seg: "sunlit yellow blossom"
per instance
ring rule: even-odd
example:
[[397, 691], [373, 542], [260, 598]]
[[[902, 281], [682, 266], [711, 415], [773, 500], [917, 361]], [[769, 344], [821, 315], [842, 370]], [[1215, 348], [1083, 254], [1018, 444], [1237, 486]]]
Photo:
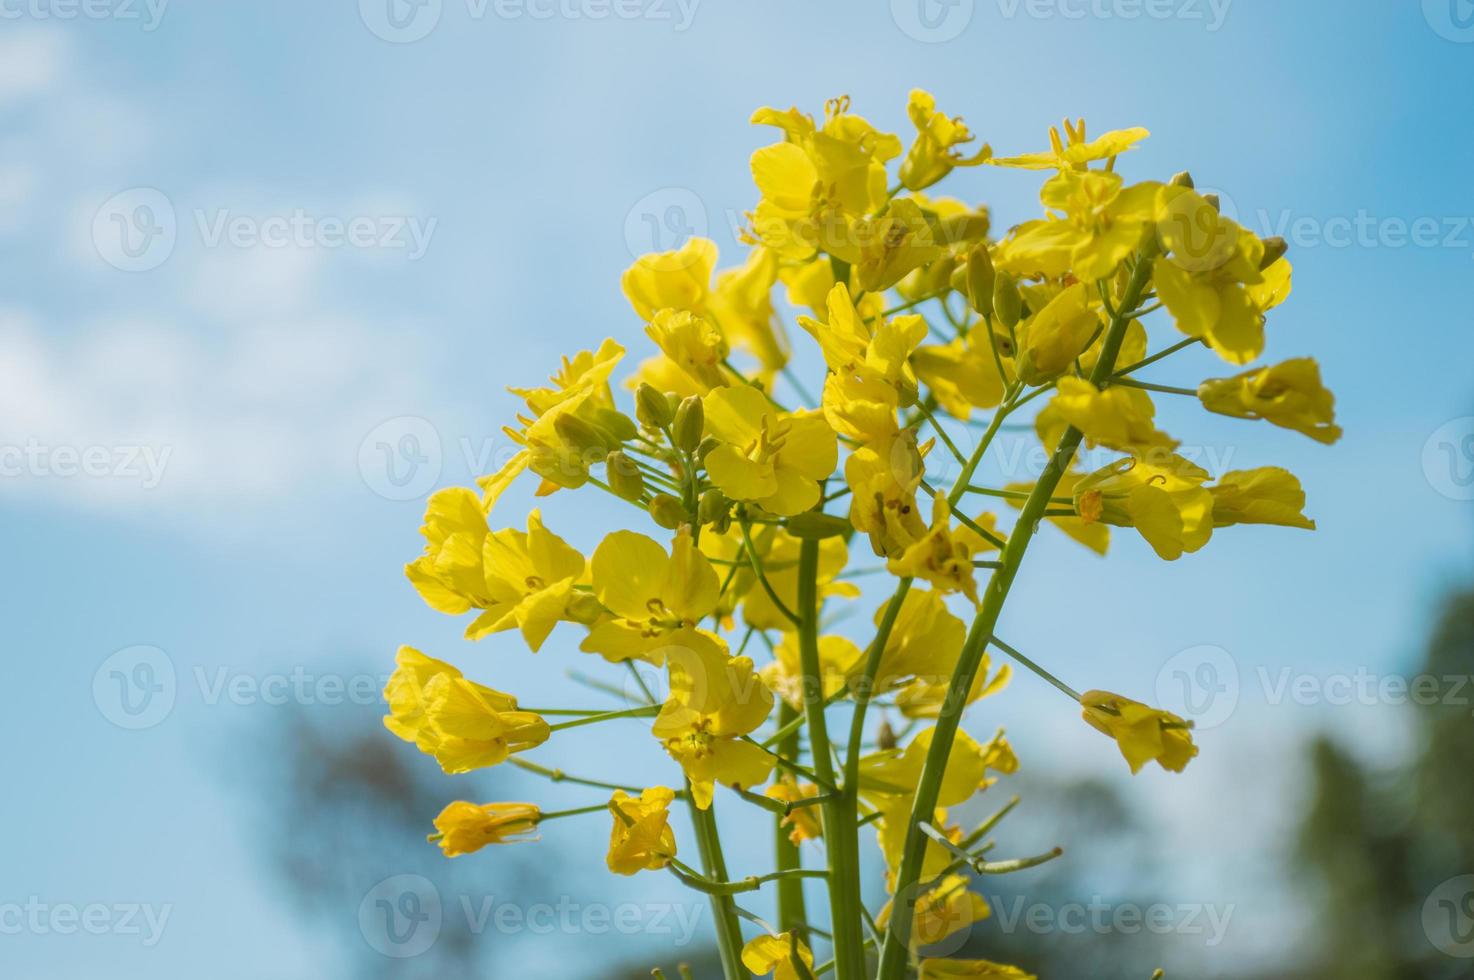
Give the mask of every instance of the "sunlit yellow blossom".
[[657, 312], [646, 330], [647, 335], [662, 351], [666, 357], [693, 381], [695, 390], [702, 393], [727, 383], [722, 366], [729, 353], [727, 344], [720, 330], [701, 316], [682, 310], [664, 309]]
[[428, 837], [429, 842], [438, 844], [448, 858], [475, 852], [488, 845], [512, 843], [538, 839], [532, 836], [542, 818], [538, 806], [526, 803], [496, 803], [476, 804], [458, 800], [444, 808], [433, 823], [438, 832]]
[[1226, 472], [1209, 490], [1213, 498], [1213, 519], [1216, 528], [1239, 524], [1269, 524], [1315, 530], [1315, 522], [1303, 515], [1306, 496], [1298, 479], [1288, 471], [1278, 467], [1264, 467], [1251, 470]]
[[664, 743], [667, 751], [682, 767], [691, 785], [692, 798], [701, 810], [710, 807], [715, 783], [748, 787], [765, 783], [775, 764], [771, 755], [756, 745], [740, 739], [764, 723], [773, 706], [773, 695], [757, 676], [750, 658], [729, 656], [723, 643], [689, 628], [672, 635], [666, 652], [671, 692], [651, 730]]
[[542, 744], [550, 735], [548, 724], [537, 714], [518, 710], [516, 698], [464, 679], [459, 670], [409, 647], [400, 647], [396, 669], [383, 691], [391, 713], [383, 720], [389, 731], [434, 756], [448, 774], [499, 764], [511, 754]]
[[[912, 588], [904, 598], [874, 677], [874, 693], [881, 694], [903, 685], [916, 683], [945, 685], [953, 674], [966, 632], [966, 624], [948, 610], [939, 591]], [[887, 610], [885, 603], [874, 614], [877, 627]]]
[[897, 197], [881, 214], [852, 221], [845, 234], [827, 244], [826, 251], [853, 266], [858, 287], [868, 291], [881, 291], [891, 288], [908, 274], [943, 255], [946, 250], [937, 229], [914, 200]]
[[1191, 724], [1178, 716], [1108, 692], [1093, 690], [1081, 696], [1084, 719], [1099, 731], [1115, 739], [1133, 774], [1138, 773], [1149, 761], [1157, 761], [1162, 768], [1174, 772], [1182, 772], [1190, 760], [1199, 754], [1190, 734]]
[[650, 321], [660, 309], [668, 309], [702, 314], [706, 311], [711, 278], [718, 256], [717, 245], [709, 239], [692, 236], [677, 250], [643, 255], [622, 275], [621, 284], [625, 295], [641, 319]]
[[[1037, 421], [1042, 436], [1054, 419], [1080, 430], [1090, 445], [1100, 445], [1123, 452], [1143, 453], [1155, 450], [1174, 450], [1179, 442], [1155, 428], [1155, 407], [1149, 395], [1141, 389], [1117, 385], [1101, 390], [1087, 380], [1065, 376], [1058, 381], [1056, 394]], [[1046, 446], [1055, 440], [1045, 437]]]
[[[1087, 521], [1079, 517], [1051, 516], [1046, 519], [1074, 540], [1100, 555], [1104, 556], [1108, 550], [1110, 538], [1110, 528], [1095, 520]], [[1074, 487], [1086, 475], [1072, 468], [1064, 474], [1056, 488], [1055, 495], [1061, 501], [1073, 501]], [[1033, 483], [1021, 482], [1008, 485], [1005, 489], [1015, 495], [1008, 498], [1007, 503], [1015, 509], [1021, 509], [1026, 497], [1034, 488]]]
[[918, 980], [1037, 980], [1036, 976], [1015, 967], [978, 959], [965, 960], [923, 959]]
[[[991, 908], [983, 897], [968, 890], [969, 879], [963, 874], [943, 876], [917, 900], [914, 906], [909, 948], [915, 950], [937, 944], [991, 916]], [[882, 928], [888, 926], [893, 905], [890, 900], [876, 917], [876, 924]]]
[[697, 625], [716, 610], [721, 582], [707, 557], [695, 547], [689, 529], [684, 527], [674, 536], [670, 556], [656, 541], [632, 531], [617, 531], [608, 535], [596, 549], [590, 563], [594, 595], [613, 615], [594, 626], [579, 649], [600, 654], [612, 662], [641, 658], [659, 665], [663, 663], [666, 638], [674, 631]]
[[1004, 158], [994, 157], [984, 162], [1001, 167], [1036, 170], [1057, 168], [1061, 170], [1084, 170], [1090, 162], [1110, 159], [1133, 148], [1135, 144], [1148, 137], [1150, 132], [1140, 127], [1109, 132], [1091, 141], [1087, 141], [1085, 121], [1081, 119], [1074, 123], [1067, 119], [1064, 123], [1067, 141], [1062, 141], [1057, 127], [1050, 128], [1051, 151]]
[[709, 298], [708, 314], [717, 324], [731, 346], [745, 350], [758, 360], [760, 377], [768, 378], [787, 363], [790, 353], [787, 335], [775, 312], [772, 300], [772, 291], [778, 279], [780, 265], [777, 256], [765, 248], [756, 247], [743, 265], [718, 272], [713, 293]]
[[939, 181], [958, 166], [974, 166], [983, 162], [991, 155], [991, 148], [983, 143], [972, 156], [965, 157], [957, 151], [958, 146], [971, 142], [975, 138], [960, 117], [949, 117], [937, 111], [934, 96], [920, 89], [912, 89], [906, 111], [917, 131], [917, 136], [901, 164], [899, 172], [902, 185], [913, 191], [925, 188]]
[[706, 468], [713, 482], [732, 500], [755, 502], [778, 516], [791, 516], [809, 509], [820, 499], [819, 481], [828, 477], [836, 468], [838, 452], [834, 432], [820, 415], [809, 413], [782, 413], [758, 390], [746, 385], [713, 390], [704, 400], [706, 434], [720, 442], [706, 457]]
[[[822, 838], [822, 829], [817, 809], [812, 806], [794, 808], [782, 821], [783, 826], [790, 828], [789, 838], [792, 843], [799, 844], [806, 840], [816, 840]], [[792, 803], [811, 798], [818, 794], [818, 787], [811, 783], [799, 784], [792, 776], [784, 776], [765, 789], [765, 796], [787, 803]]]
[[1161, 186], [1153, 181], [1127, 186], [1119, 174], [1106, 171], [1065, 170], [1044, 184], [1040, 200], [1051, 213], [1047, 219], [1026, 222], [1001, 244], [994, 261], [998, 268], [1022, 276], [1040, 275], [1056, 278], [1069, 274], [1092, 286], [1099, 279], [1109, 278], [1143, 240], [1156, 214], [1157, 193]]
[[912, 353], [911, 362], [919, 379], [926, 384], [939, 403], [949, 414], [964, 421], [970, 418], [974, 409], [994, 408], [1001, 403], [1007, 381], [1012, 375], [1012, 359], [999, 352], [996, 357], [992, 346], [995, 342], [988, 327], [981, 323], [944, 345], [922, 345]]
[[1036, 314], [1018, 326], [1020, 349], [1014, 368], [1019, 379], [1029, 385], [1041, 385], [1073, 367], [1075, 360], [1083, 354], [1100, 327], [1099, 315], [1090, 302], [1090, 294], [1084, 284], [1077, 284], [1062, 291]]
[[[925, 579], [941, 592], [960, 592], [976, 603], [977, 595], [973, 563], [975, 554], [995, 547], [969, 528], [963, 527], [954, 529], [951, 524], [951, 509], [945, 494], [939, 493], [934, 497], [932, 524], [925, 536], [907, 547], [901, 554], [888, 560], [887, 569], [893, 576]], [[991, 531], [992, 515], [983, 515], [976, 523]]]
[[1170, 561], [1201, 548], [1210, 538], [1213, 527], [1213, 496], [1203, 485], [1208, 479], [1208, 473], [1176, 454], [1153, 453], [1150, 459], [1130, 458], [1117, 461], [1075, 482], [1074, 498], [1077, 511], [1085, 521], [1136, 528], [1161, 558]]
[[[950, 676], [938, 675], [921, 675], [896, 693], [896, 706], [904, 716], [910, 718], [937, 718], [950, 693]], [[991, 672], [991, 658], [985, 653], [982, 657], [966, 701], [969, 705], [1000, 692], [1007, 686], [1012, 676], [1012, 665], [1004, 664], [995, 672]]]
[[889, 440], [855, 449], [845, 462], [845, 479], [852, 492], [849, 518], [855, 528], [869, 536], [874, 553], [878, 556], [899, 557], [908, 547], [926, 534], [926, 524], [917, 508], [916, 495], [924, 474], [923, 448], [917, 446], [915, 430], [905, 429]]
[[560, 619], [564, 619], [573, 586], [584, 576], [586, 562], [580, 553], [543, 526], [539, 510], [529, 513], [527, 531], [504, 529], [489, 534], [483, 544], [483, 562], [490, 601], [481, 614], [466, 630], [467, 639], [479, 639], [489, 634], [519, 627], [524, 639], [533, 651], [537, 651]]
[[1334, 423], [1334, 395], [1322, 385], [1318, 364], [1312, 358], [1296, 358], [1276, 365], [1252, 370], [1230, 378], [1206, 380], [1199, 386], [1198, 395], [1205, 408], [1215, 413], [1242, 418], [1267, 420], [1273, 424], [1299, 432], [1325, 444], [1333, 443], [1341, 437], [1342, 429]]
[[646, 870], [661, 870], [678, 853], [674, 832], [669, 825], [669, 808], [676, 795], [670, 788], [657, 786], [645, 789], [637, 799], [622, 791], [615, 791], [609, 803], [612, 819], [610, 842], [606, 860], [610, 871], [627, 876]]
[[[746, 944], [741, 954], [742, 964], [746, 969], [759, 976], [773, 975], [774, 980], [803, 980], [813, 976], [814, 955], [795, 933], [789, 932], [778, 936], [766, 935], [758, 936]], [[804, 965], [804, 972], [800, 972], [794, 964], [795, 954]]]
[[839, 373], [863, 373], [890, 384], [902, 393], [902, 402], [908, 404], [915, 399], [916, 378], [908, 363], [910, 354], [926, 335], [927, 329], [923, 319], [915, 315], [899, 316], [887, 321], [878, 316], [863, 314], [856, 306], [847, 287], [841, 282], [830, 290], [826, 298], [827, 320], [822, 321], [806, 316], [798, 316], [799, 325], [817, 340], [829, 370]]
[[[701, 537], [701, 551], [711, 559], [723, 563], [719, 575], [726, 584], [734, 563], [737, 567], [719, 607], [724, 615], [741, 604], [745, 625], [763, 630], [792, 631], [795, 627], [758, 583], [751, 568], [740, 526], [734, 525], [722, 535], [709, 530]], [[798, 604], [798, 562], [802, 542], [781, 527], [766, 525], [752, 528], [752, 538], [770, 587], [790, 611]], [[843, 537], [824, 538], [819, 544], [816, 589], [818, 598], [854, 598], [861, 592], [853, 582], [836, 579], [848, 562], [848, 547]]]
[[[796, 708], [801, 708], [805, 702], [805, 677], [802, 667], [797, 633], [788, 633], [774, 649], [775, 661], [762, 667], [759, 674], [774, 693]], [[843, 689], [850, 674], [859, 668], [864, 656], [863, 651], [852, 641], [840, 635], [822, 636], [818, 640], [821, 696], [826, 699]]]

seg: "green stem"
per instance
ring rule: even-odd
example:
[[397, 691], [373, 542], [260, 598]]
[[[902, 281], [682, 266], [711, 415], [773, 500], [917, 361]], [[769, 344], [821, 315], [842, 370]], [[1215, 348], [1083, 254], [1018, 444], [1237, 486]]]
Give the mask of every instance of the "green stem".
[[[1022, 562], [1052, 496], [1073, 459], [1083, 436], [1079, 429], [1068, 428], [1021, 511], [1017, 525], [1001, 554], [1002, 567], [992, 575], [965, 641], [947, 695], [941, 707], [914, 800], [895, 888], [896, 899], [882, 948], [877, 980], [902, 980], [905, 969], [916, 895], [928, 842], [920, 823], [933, 819], [945, 769], [977, 671]], [[1129, 321], [1120, 314], [1112, 319], [1090, 380], [1099, 387], [1112, 373]], [[1151, 256], [1143, 253], [1138, 260], [1117, 309], [1130, 310], [1136, 307], [1151, 275]], [[953, 491], [960, 497], [972, 475], [966, 471]]]
[[513, 766], [544, 777], [553, 782], [562, 782], [594, 788], [619, 791], [634, 794], [641, 794], [644, 790], [639, 787], [583, 778], [570, 775], [560, 769], [548, 768], [514, 756], [506, 760]]
[[[802, 879], [786, 878], [779, 882], [777, 892], [777, 914], [779, 931], [794, 931], [807, 940], [808, 922]], [[802, 864], [799, 846], [791, 840], [789, 828], [784, 825], [784, 816], [777, 816], [774, 821], [774, 844], [777, 867], [781, 870], [799, 870]], [[799, 728], [795, 727], [777, 744], [776, 753], [788, 759], [796, 760], [800, 746]], [[778, 719], [780, 729], [801, 718], [798, 712], [785, 701], [780, 701]]]
[[1135, 372], [1182, 350], [1202, 342], [1200, 338], [1188, 338], [1131, 365], [1116, 371], [1112, 377], [1118, 378]]
[[1123, 377], [1117, 377], [1112, 382], [1113, 384], [1155, 392], [1193, 397], [1199, 396], [1197, 390], [1183, 387], [1170, 386], [1140, 381]]
[[641, 706], [635, 708], [589, 715], [550, 726], [548, 732], [556, 732], [615, 719], [652, 717], [660, 711], [659, 706]]
[[[860, 920], [860, 872], [854, 796], [840, 792], [821, 807], [822, 821], [829, 871], [829, 889], [834, 953], [838, 980], [862, 980], [866, 968]], [[825, 714], [825, 702], [818, 639], [818, 575], [819, 541], [805, 538], [800, 546], [798, 638], [802, 671], [802, 691], [813, 765], [821, 783], [833, 788], [836, 780]]]
[[[715, 921], [719, 952], [725, 980], [749, 980], [750, 976], [741, 963], [741, 951], [744, 944], [732, 894], [710, 893], [710, 900]], [[713, 802], [712, 807], [702, 811], [692, 799], [690, 805], [692, 822], [707, 879], [716, 882], [727, 882], [728, 875], [719, 837]]]

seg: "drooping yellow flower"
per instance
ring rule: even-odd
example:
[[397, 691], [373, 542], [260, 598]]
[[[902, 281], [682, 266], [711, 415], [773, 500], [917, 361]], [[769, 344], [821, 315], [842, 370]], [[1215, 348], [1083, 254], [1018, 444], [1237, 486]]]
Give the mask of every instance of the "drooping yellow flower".
[[899, 557], [905, 549], [926, 535], [926, 525], [917, 507], [916, 495], [924, 474], [922, 450], [916, 445], [915, 430], [905, 429], [890, 440], [856, 449], [845, 461], [845, 479], [852, 492], [849, 519], [855, 528], [869, 536], [874, 554], [883, 557]]
[[384, 720], [385, 726], [397, 736], [434, 756], [448, 774], [499, 764], [511, 754], [541, 745], [551, 735], [547, 723], [536, 713], [518, 710], [516, 698], [467, 680], [456, 668], [407, 646], [400, 648], [396, 669], [383, 691], [391, 713]]
[[1133, 774], [1138, 773], [1148, 762], [1155, 761], [1164, 769], [1180, 773], [1198, 752], [1190, 733], [1193, 724], [1178, 716], [1108, 692], [1093, 690], [1082, 695], [1083, 717], [1092, 727], [1116, 740], [1123, 757], [1127, 760]]
[[1198, 388], [1198, 397], [1208, 411], [1240, 418], [1263, 419], [1275, 425], [1302, 433], [1324, 444], [1334, 443], [1341, 437], [1342, 429], [1334, 423], [1334, 395], [1322, 385], [1318, 364], [1311, 358], [1296, 358], [1271, 366], [1252, 370], [1230, 378], [1205, 380]]
[[703, 393], [727, 383], [722, 366], [729, 353], [728, 345], [720, 330], [705, 318], [685, 310], [665, 309], [656, 312], [645, 333], [661, 350], [666, 358], [691, 380], [692, 384], [681, 389]]
[[465, 488], [446, 488], [435, 492], [428, 500], [421, 533], [427, 540], [424, 554], [404, 567], [407, 577], [430, 608], [452, 615], [464, 614], [473, 608], [486, 608], [494, 602], [488, 587], [483, 561], [483, 545], [490, 531], [480, 500], [474, 492]]
[[922, 190], [947, 176], [955, 167], [977, 166], [991, 156], [991, 148], [984, 142], [972, 156], [965, 157], [957, 150], [959, 146], [973, 141], [973, 135], [960, 117], [949, 117], [937, 111], [934, 96], [920, 89], [912, 89], [906, 111], [917, 131], [917, 136], [901, 164], [899, 174], [903, 186], [912, 191]]
[[703, 399], [706, 434], [720, 442], [706, 457], [706, 469], [713, 482], [732, 500], [753, 501], [778, 516], [792, 516], [810, 509], [820, 498], [819, 482], [833, 473], [839, 456], [834, 432], [820, 415], [809, 413], [784, 413], [771, 404], [761, 391], [746, 385], [714, 390]]
[[922, 959], [918, 980], [1038, 980], [1037, 976], [1015, 967], [978, 959], [964, 960]]
[[[517, 416], [521, 428], [505, 427], [503, 431], [521, 448], [496, 473], [478, 478], [484, 510], [489, 514], [502, 493], [528, 468], [543, 478], [539, 496], [561, 488], [577, 488], [587, 482], [590, 463], [601, 460], [607, 451], [637, 432], [634, 423], [616, 409], [609, 383], [610, 375], [624, 355], [624, 348], [607, 338], [596, 352], [584, 351], [562, 361], [561, 370], [551, 377], [552, 387], [507, 389], [525, 400], [528, 414]], [[582, 431], [592, 431], [603, 443], [597, 448], [571, 442], [559, 424], [566, 416], [577, 420]]]
[[1086, 140], [1086, 127], [1083, 118], [1074, 123], [1066, 118], [1064, 125], [1068, 142], [1062, 141], [1057, 127], [1050, 128], [1051, 151], [1002, 158], [994, 157], [984, 162], [1001, 167], [1034, 170], [1058, 169], [1062, 170], [1085, 170], [1090, 162], [1110, 159], [1133, 148], [1136, 144], [1150, 135], [1146, 129], [1138, 127], [1108, 132], [1092, 141]]
[[[893, 576], [925, 579], [941, 592], [961, 592], [976, 604], [978, 600], [973, 563], [975, 554], [996, 548], [968, 527], [953, 528], [951, 524], [951, 509], [945, 494], [939, 492], [934, 498], [932, 524], [927, 533], [920, 539], [906, 547], [901, 554], [888, 560], [887, 569]], [[993, 515], [981, 515], [976, 523], [991, 531]]]
[[[774, 650], [775, 662], [764, 665], [759, 672], [763, 680], [773, 692], [795, 708], [801, 708], [805, 702], [805, 677], [803, 672], [797, 633], [787, 633]], [[820, 668], [819, 687], [823, 698], [828, 698], [842, 690], [851, 674], [859, 668], [865, 655], [853, 641], [837, 635], [821, 636], [818, 640]]]
[[1315, 522], [1302, 514], [1307, 498], [1298, 479], [1285, 469], [1277, 467], [1262, 467], [1251, 470], [1226, 472], [1209, 490], [1213, 498], [1213, 517], [1215, 528], [1239, 524], [1267, 524], [1315, 530]]
[[[950, 612], [938, 591], [912, 588], [903, 600], [874, 677], [874, 694], [882, 694], [903, 685], [918, 683], [945, 685], [952, 675], [965, 638], [966, 628], [964, 622]], [[877, 627], [886, 613], [886, 603], [874, 613]]]
[[[741, 953], [742, 964], [755, 975], [766, 976], [771, 973], [775, 980], [802, 980], [813, 975], [814, 956], [810, 950], [794, 932], [788, 932], [777, 936], [761, 935], [748, 942]], [[805, 965], [803, 974], [794, 964], [795, 955]]]
[[705, 314], [710, 293], [710, 280], [718, 258], [718, 247], [710, 239], [692, 236], [677, 250], [643, 255], [622, 274], [621, 285], [625, 295], [640, 318], [649, 322], [662, 308], [699, 314]]
[[1154, 427], [1155, 407], [1147, 392], [1136, 388], [1114, 385], [1102, 390], [1087, 380], [1073, 377], [1062, 377], [1057, 384], [1057, 393], [1036, 420], [1036, 426], [1046, 446], [1057, 442], [1056, 426], [1070, 425], [1080, 430], [1091, 446], [1099, 445], [1120, 451], [1138, 454], [1176, 449], [1179, 442]]
[[645, 789], [637, 799], [622, 791], [615, 791], [608, 805], [613, 819], [609, 847], [606, 861], [610, 871], [627, 876], [646, 870], [662, 870], [678, 852], [674, 830], [669, 825], [669, 808], [677, 794], [667, 787], [656, 786]]
[[1064, 170], [1045, 184], [1041, 191], [1041, 201], [1052, 212], [1047, 219], [1026, 222], [1001, 244], [994, 261], [998, 268], [1021, 276], [1061, 277], [1068, 273], [1092, 286], [1097, 280], [1109, 278], [1140, 245], [1155, 216], [1159, 183], [1149, 182], [1126, 186], [1121, 175], [1107, 171]]
[[504, 529], [489, 534], [483, 545], [483, 560], [488, 591], [492, 601], [467, 629], [467, 639], [479, 639], [489, 634], [520, 627], [524, 639], [534, 652], [538, 651], [558, 621], [565, 618], [573, 586], [583, 578], [586, 566], [584, 557], [562, 539], [545, 528], [538, 510], [529, 513], [527, 531]]
[[[822, 828], [815, 806], [794, 808], [788, 815], [782, 818], [782, 825], [790, 829], [789, 839], [795, 845], [807, 840], [822, 839]], [[764, 796], [787, 803], [792, 803], [818, 796], [818, 786], [810, 783], [799, 784], [792, 776], [783, 776], [766, 788]]]
[[[969, 881], [965, 875], [955, 874], [942, 877], [917, 900], [914, 906], [909, 949], [916, 950], [940, 943], [990, 917], [992, 908], [983, 897], [968, 890]], [[894, 901], [888, 901], [876, 918], [877, 927], [886, 928], [889, 924]]]
[[798, 324], [817, 340], [829, 370], [838, 373], [864, 373], [897, 388], [905, 405], [915, 400], [916, 378], [908, 363], [910, 354], [926, 335], [927, 329], [923, 319], [916, 315], [904, 315], [888, 320], [862, 313], [856, 306], [846, 284], [838, 283], [830, 290], [826, 298], [827, 321], [800, 315]]
[[730, 657], [723, 642], [708, 635], [689, 629], [672, 634], [666, 650], [671, 692], [653, 726], [652, 733], [665, 744], [666, 750], [682, 767], [690, 781], [692, 797], [699, 809], [709, 808], [715, 783], [748, 787], [764, 783], [774, 767], [773, 757], [757, 745], [740, 740], [765, 722], [773, 707], [773, 696], [754, 671], [750, 657]]
[[1090, 301], [1090, 293], [1082, 282], [1063, 290], [1038, 312], [1018, 326], [1021, 349], [1015, 361], [1015, 373], [1020, 381], [1033, 386], [1044, 384], [1070, 369], [1087, 348], [1100, 328], [1100, 315]]
[[666, 638], [676, 631], [694, 627], [716, 610], [721, 586], [718, 575], [705, 555], [695, 547], [689, 528], [681, 527], [673, 540], [670, 555], [654, 540], [632, 531], [616, 531], [607, 536], [596, 550], [590, 563], [594, 596], [614, 615], [594, 625], [579, 649], [600, 654], [612, 662], [639, 659], [663, 665]]
[[1074, 487], [1075, 508], [1083, 520], [1135, 528], [1163, 560], [1175, 560], [1185, 552], [1196, 552], [1210, 539], [1213, 527], [1213, 495], [1202, 485], [1208, 481], [1208, 473], [1177, 454], [1152, 453], [1150, 458], [1129, 458], [1112, 463], [1077, 481]]
[[1167, 254], [1155, 262], [1152, 276], [1161, 300], [1183, 334], [1203, 339], [1215, 352], [1232, 364], [1246, 364], [1261, 355], [1264, 345], [1264, 313], [1289, 293], [1289, 263], [1282, 257], [1264, 270], [1265, 246], [1259, 238], [1220, 213], [1210, 202], [1189, 188], [1167, 184], [1159, 190], [1157, 236]]
[[974, 409], [994, 408], [1001, 403], [1007, 382], [1013, 377], [1011, 350], [1007, 357], [1000, 348], [996, 358], [992, 345], [997, 342], [986, 325], [979, 323], [960, 336], [943, 345], [922, 345], [913, 352], [911, 362], [919, 379], [924, 382], [943, 408], [954, 417], [964, 421], [970, 419]]
[[477, 804], [459, 800], [446, 806], [433, 822], [437, 833], [430, 835], [428, 841], [439, 845], [447, 858], [476, 852], [487, 845], [507, 844], [538, 839], [532, 836], [541, 820], [541, 811], [536, 805], [525, 803], [495, 803]]

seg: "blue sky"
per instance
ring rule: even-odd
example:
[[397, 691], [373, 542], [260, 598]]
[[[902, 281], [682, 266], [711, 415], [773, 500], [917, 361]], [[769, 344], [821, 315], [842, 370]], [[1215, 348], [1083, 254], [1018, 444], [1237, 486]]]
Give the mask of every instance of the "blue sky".
[[[100, 17], [67, 17], [65, 0], [0, 3], [0, 444], [19, 465], [0, 478], [5, 574], [10, 804], [0, 818], [0, 902], [172, 906], [159, 943], [128, 935], [0, 934], [6, 976], [84, 977], [105, 964], [111, 976], [313, 977], [333, 961], [294, 919], [246, 838], [232, 739], [275, 709], [210, 695], [219, 678], [350, 677], [387, 670], [397, 644], [409, 641], [534, 700], [587, 698], [560, 678], [577, 660], [571, 635], [533, 661], [509, 636], [467, 646], [457, 624], [428, 611], [402, 578], [428, 488], [463, 483], [509, 447], [498, 431], [516, 405], [503, 386], [539, 383], [563, 354], [611, 335], [633, 348], [642, 328], [618, 292], [618, 273], [652, 243], [646, 216], [680, 213], [659, 238], [702, 228], [734, 259], [733, 221], [756, 202], [745, 160], [771, 136], [746, 124], [753, 107], [797, 105], [813, 113], [840, 92], [876, 124], [904, 135], [906, 91], [923, 86], [1003, 154], [1041, 149], [1048, 124], [1084, 115], [1094, 130], [1144, 124], [1155, 134], [1121, 169], [1158, 180], [1187, 167], [1254, 231], [1291, 238], [1296, 294], [1270, 321], [1269, 361], [1312, 352], [1336, 392], [1345, 440], [1328, 449], [1286, 432], [1163, 407], [1164, 427], [1251, 466], [1283, 462], [1303, 477], [1318, 533], [1245, 528], [1170, 566], [1124, 534], [1108, 564], [1043, 537], [999, 629], [1074, 682], [1149, 697], [1175, 654], [1207, 645], [1225, 650], [1242, 683], [1236, 711], [1201, 735], [1204, 754], [1184, 777], [1128, 777], [1118, 759], [1042, 684], [1023, 676], [973, 722], [980, 734], [1006, 723], [1026, 765], [1106, 775], [1164, 819], [1164, 847], [1193, 853], [1187, 826], [1228, 843], [1281, 827], [1297, 782], [1288, 742], [1322, 726], [1394, 755], [1405, 731], [1395, 705], [1270, 704], [1258, 668], [1272, 676], [1407, 672], [1440, 590], [1468, 577], [1474, 434], [1474, 198], [1468, 118], [1474, 47], [1459, 0], [1351, 5], [1325, 0], [1161, 0], [885, 2], [634, 2], [599, 20], [597, 0], [525, 6], [449, 0], [424, 8], [410, 44], [384, 39], [383, 1], [99, 4]], [[107, 661], [134, 677], [137, 645], [161, 650], [178, 678], [173, 710], [153, 727], [130, 731], [109, 720]], [[991, 204], [999, 228], [1034, 215], [1037, 178], [987, 169], [959, 173], [950, 193]], [[588, 549], [612, 512], [555, 496], [544, 509], [561, 533]], [[1236, 895], [1257, 873], [1197, 860], [1172, 888]], [[377, 443], [426, 459], [404, 492], [387, 481]], [[121, 252], [122, 231], [169, 225], [174, 246]], [[1152, 376], [1187, 385], [1222, 368], [1206, 353]], [[284, 247], [251, 237], [301, 218], [316, 236]], [[95, 475], [68, 475], [68, 448], [93, 455]], [[587, 738], [578, 750], [599, 766], [621, 763]], [[510, 522], [530, 502], [524, 486], [498, 510]], [[1251, 800], [1226, 792], [1249, 776], [1264, 783]], [[328, 244], [359, 219], [360, 244]]]

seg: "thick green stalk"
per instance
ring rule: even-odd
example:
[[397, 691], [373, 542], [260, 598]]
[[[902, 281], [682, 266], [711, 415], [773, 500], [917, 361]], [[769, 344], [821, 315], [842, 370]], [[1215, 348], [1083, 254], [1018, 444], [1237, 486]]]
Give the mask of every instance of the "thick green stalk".
[[[710, 899], [715, 921], [720, 956], [725, 980], [749, 980], [750, 976], [741, 963], [741, 952], [744, 945], [736, 912], [736, 904], [731, 894], [711, 894]], [[702, 811], [692, 800], [691, 805], [691, 816], [706, 877], [717, 882], [729, 881], [718, 833], [713, 801], [712, 808]]]
[[[896, 885], [896, 899], [882, 948], [877, 980], [903, 980], [916, 893], [929, 839], [919, 825], [932, 819], [945, 770], [972, 684], [1017, 572], [1053, 494], [1072, 461], [1083, 434], [1072, 426], [1065, 432], [1019, 515], [1018, 523], [1000, 557], [1002, 566], [992, 575], [966, 639], [945, 700], [938, 715], [933, 739], [916, 793]], [[1111, 377], [1129, 320], [1126, 316], [1113, 316], [1090, 380], [1099, 386]], [[1151, 276], [1151, 258], [1142, 254], [1117, 309], [1134, 310]], [[963, 490], [972, 473], [966, 471], [957, 489]]]
[[[786, 878], [779, 881], [777, 887], [777, 914], [779, 931], [795, 931], [808, 943], [808, 923], [802, 878]], [[784, 817], [775, 817], [775, 846], [776, 865], [779, 870], [801, 869], [800, 847], [790, 839], [790, 829], [784, 823]], [[800, 734], [796, 728], [776, 745], [775, 753], [795, 762], [799, 754]], [[780, 729], [796, 720], [799, 713], [785, 701], [780, 701], [778, 719]]]
[[[846, 805], [845, 794], [837, 794], [822, 806], [823, 835], [828, 858], [832, 940], [838, 980], [862, 980], [866, 969], [860, 913], [860, 870], [854, 805]], [[798, 630], [804, 704], [814, 769], [821, 782], [831, 787], [837, 785], [825, 715], [826, 701], [818, 646], [818, 540], [803, 539], [799, 565]]]

